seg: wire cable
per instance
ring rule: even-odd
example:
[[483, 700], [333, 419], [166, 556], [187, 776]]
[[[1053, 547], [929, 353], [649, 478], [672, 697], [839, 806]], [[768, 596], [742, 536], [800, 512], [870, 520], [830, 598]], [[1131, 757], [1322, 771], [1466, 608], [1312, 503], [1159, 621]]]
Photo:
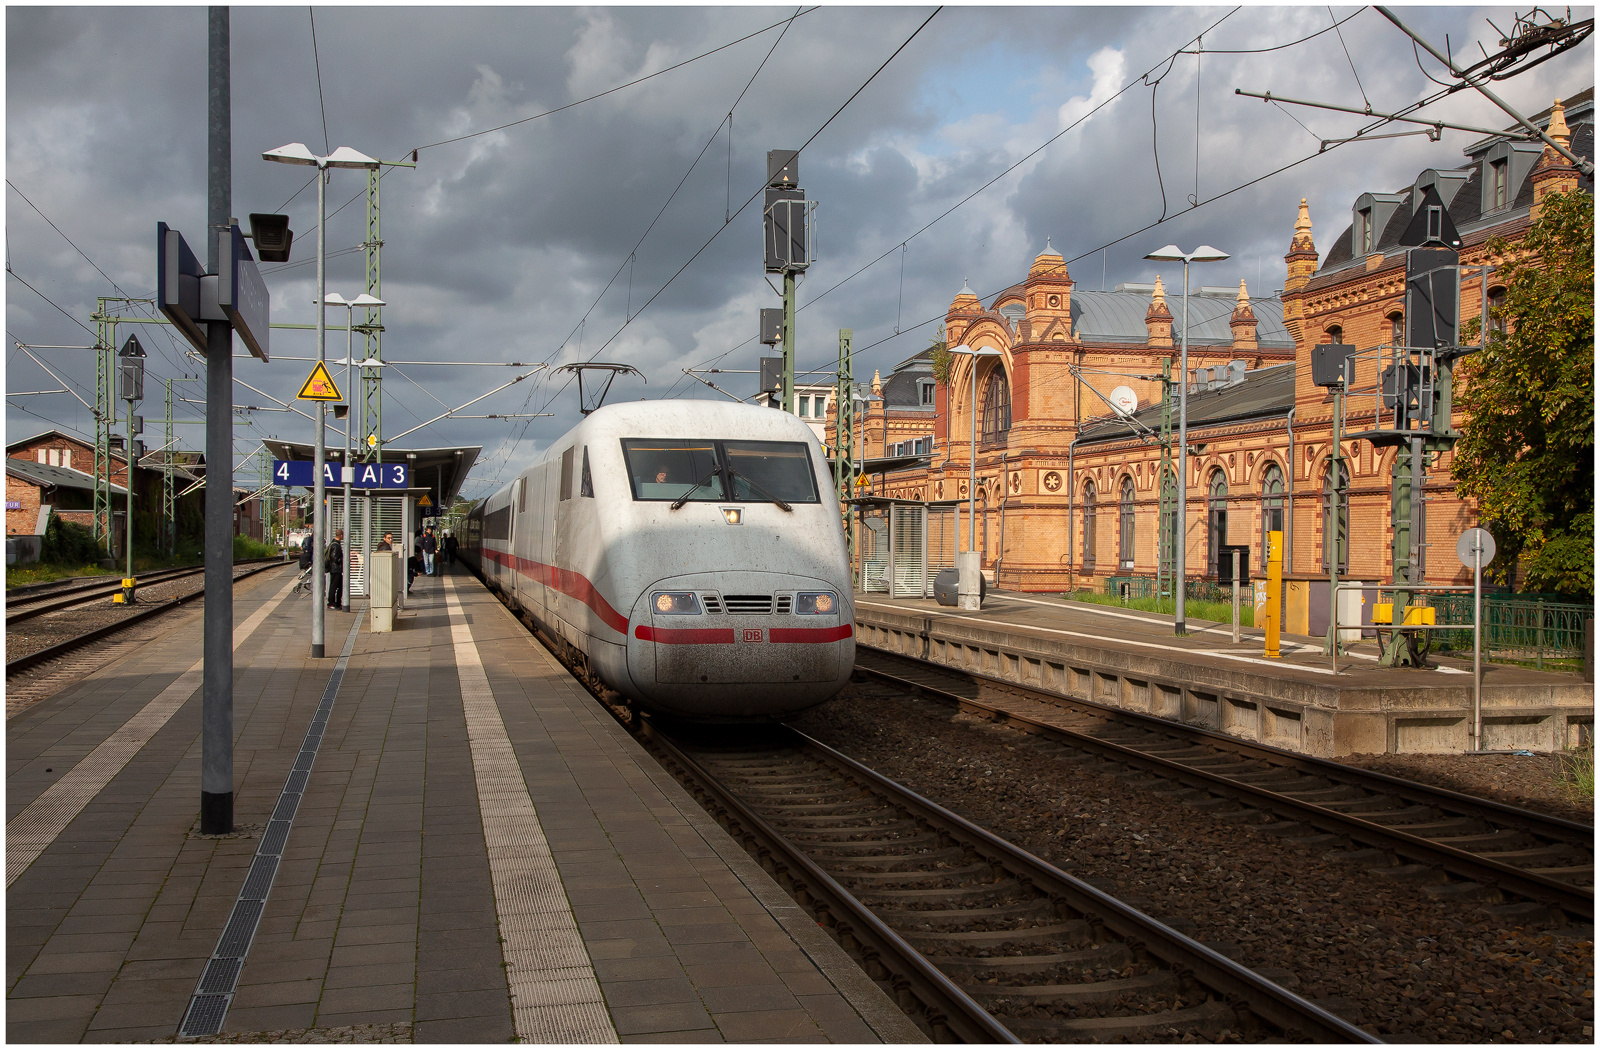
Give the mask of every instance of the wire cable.
[[322, 81], [320, 73], [320, 58], [318, 52], [315, 30], [314, 8], [308, 6], [308, 14], [310, 18], [310, 29], [319, 98], [319, 108], [324, 132], [325, 146], [325, 155], [331, 154], [331, 142], [328, 130]]
[[1333, 13], [1330, 5], [1327, 9], [1331, 18], [1334, 22], [1334, 28], [1351, 69], [1359, 90], [1367, 107], [1370, 108], [1371, 104], [1361, 83], [1348, 48], [1338, 27], [1338, 22]]

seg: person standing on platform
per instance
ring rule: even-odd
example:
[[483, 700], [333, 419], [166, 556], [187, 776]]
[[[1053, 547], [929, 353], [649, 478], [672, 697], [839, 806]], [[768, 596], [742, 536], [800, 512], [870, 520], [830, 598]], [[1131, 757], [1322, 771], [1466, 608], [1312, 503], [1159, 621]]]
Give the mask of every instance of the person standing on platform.
[[424, 567], [424, 574], [431, 576], [436, 575], [435, 556], [438, 550], [438, 544], [433, 532], [432, 526], [426, 526], [420, 545], [423, 553]]
[[446, 565], [450, 566], [454, 564], [456, 550], [458, 543], [451, 530], [445, 530], [442, 546]]
[[313, 537], [308, 533], [302, 541], [299, 559], [299, 569], [304, 570], [311, 568], [312, 560], [315, 555]]
[[393, 537], [391, 532], [387, 532], [383, 534], [382, 540], [379, 545], [374, 549], [377, 551], [393, 551]]
[[327, 607], [331, 609], [339, 608], [342, 604], [344, 564], [344, 553], [342, 544], [344, 530], [335, 530], [333, 539], [327, 549], [324, 567], [329, 579]]

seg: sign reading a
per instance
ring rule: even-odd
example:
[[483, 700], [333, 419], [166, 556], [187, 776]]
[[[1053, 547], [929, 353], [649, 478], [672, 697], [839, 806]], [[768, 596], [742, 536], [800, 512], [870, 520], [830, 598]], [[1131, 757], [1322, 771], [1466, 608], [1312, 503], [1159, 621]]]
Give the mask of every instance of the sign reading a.
[[323, 363], [319, 360], [296, 396], [300, 399], [327, 401], [342, 401], [343, 397]]
[[[390, 463], [386, 464], [358, 464], [352, 468], [352, 488], [407, 488], [409, 484], [409, 469], [406, 464]], [[275, 460], [273, 478], [274, 484], [285, 487], [314, 487], [314, 481], [312, 461], [293, 461]], [[337, 467], [331, 463], [323, 463], [323, 479], [326, 486], [332, 488], [342, 485]]]

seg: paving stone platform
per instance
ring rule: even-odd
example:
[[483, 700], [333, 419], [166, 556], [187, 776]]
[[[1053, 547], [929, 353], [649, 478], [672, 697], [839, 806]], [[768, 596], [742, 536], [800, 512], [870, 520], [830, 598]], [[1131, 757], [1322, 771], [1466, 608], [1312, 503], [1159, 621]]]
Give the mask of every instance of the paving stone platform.
[[[364, 618], [220, 1037], [234, 1042], [250, 1033], [292, 1033], [295, 1041], [368, 1032], [425, 1042], [540, 1041], [540, 1027], [570, 1002], [574, 975], [591, 974], [604, 1001], [585, 1040], [637, 1042], [925, 1042], [889, 1000], [468, 574], [418, 580], [395, 633], [371, 634]], [[336, 661], [309, 659], [309, 600], [289, 595], [290, 570], [249, 580], [236, 591], [236, 624], [255, 627], [235, 643], [236, 836], [199, 835], [200, 696], [197, 689], [120, 758], [104, 745], [171, 689], [200, 655], [200, 610], [175, 611], [164, 636], [8, 719], [7, 1040], [17, 1042], [168, 1040], [175, 1036], [237, 898]], [[556, 915], [581, 941], [558, 974], [514, 951], [528, 911], [515, 859], [526, 854], [554, 862]], [[38, 827], [42, 808], [76, 806], [40, 850], [13, 852], [13, 827]], [[118, 761], [101, 789], [43, 795], [88, 760], [101, 762]], [[498, 712], [515, 790], [498, 779], [481, 727]], [[337, 653], [351, 631], [353, 614], [327, 613], [327, 651]], [[520, 827], [543, 845], [500, 841], [484, 828]], [[491, 706], [469, 710], [485, 679]]]

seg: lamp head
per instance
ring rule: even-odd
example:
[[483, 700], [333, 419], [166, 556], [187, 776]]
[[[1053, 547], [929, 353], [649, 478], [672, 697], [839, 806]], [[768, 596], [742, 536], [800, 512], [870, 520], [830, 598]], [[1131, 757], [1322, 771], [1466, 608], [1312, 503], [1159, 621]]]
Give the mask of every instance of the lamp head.
[[317, 165], [319, 160], [304, 143], [295, 142], [276, 149], [265, 151], [262, 155], [265, 160], [282, 163], [306, 165]]
[[361, 293], [349, 304], [356, 307], [381, 307], [386, 305], [386, 302], [378, 298], [367, 293]]
[[342, 146], [322, 160], [325, 166], [339, 168], [361, 168], [372, 169], [380, 166], [380, 162], [357, 151], [347, 146]]
[[992, 347], [984, 346], [972, 352], [975, 357], [999, 357], [1003, 356], [999, 350]]
[[1174, 243], [1147, 254], [1144, 258], [1148, 260], [1159, 261], [1185, 261], [1185, 255]]
[[1189, 260], [1202, 262], [1211, 261], [1224, 261], [1231, 257], [1226, 253], [1207, 245], [1202, 245], [1189, 255]]
[[949, 353], [968, 355], [974, 353], [971, 347], [964, 344], [960, 344], [946, 348]]
[[323, 305], [342, 305], [351, 306], [351, 302], [345, 299], [337, 292], [327, 293], [323, 301]]

